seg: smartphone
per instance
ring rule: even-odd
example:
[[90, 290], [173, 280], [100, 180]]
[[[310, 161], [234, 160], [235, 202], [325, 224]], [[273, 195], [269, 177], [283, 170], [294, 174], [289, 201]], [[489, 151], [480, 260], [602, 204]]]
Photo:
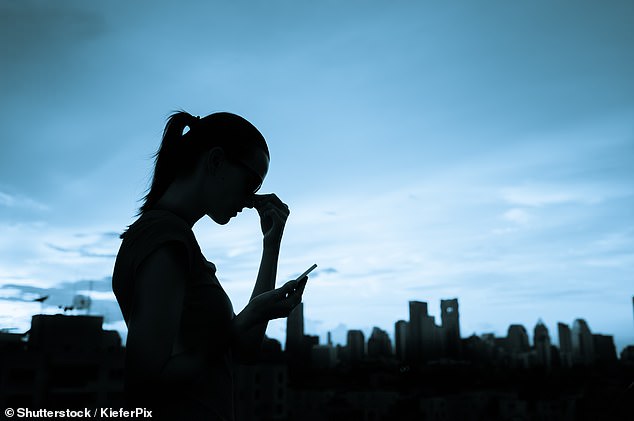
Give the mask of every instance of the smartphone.
[[296, 278], [296, 281], [298, 281], [305, 277], [306, 276], [317, 267], [317, 264], [314, 264], [302, 274]]

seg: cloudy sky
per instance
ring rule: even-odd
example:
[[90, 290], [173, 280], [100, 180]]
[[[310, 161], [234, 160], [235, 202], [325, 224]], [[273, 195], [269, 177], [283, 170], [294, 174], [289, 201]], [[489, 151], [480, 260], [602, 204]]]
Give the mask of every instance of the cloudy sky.
[[[320, 266], [306, 288], [304, 302], [307, 333], [323, 335], [331, 329], [339, 341], [346, 329], [385, 328], [392, 336], [394, 321], [408, 318], [408, 300], [428, 301], [432, 314], [439, 318], [440, 298], [459, 298], [462, 336], [492, 332], [504, 336], [509, 323], [522, 323], [531, 331], [541, 317], [556, 343], [556, 324], [585, 317], [594, 333], [614, 334], [618, 348], [633, 343], [634, 237], [634, 4], [630, 1], [433, 2], [429, 1], [161, 1], [0, 0], [0, 127], [0, 328], [26, 331], [33, 313], [56, 313], [79, 293], [92, 296], [91, 314], [104, 314], [107, 328], [126, 331], [109, 283], [121, 231], [131, 222], [151, 176], [152, 159], [168, 114], [179, 108], [200, 116], [223, 110], [241, 114], [255, 124], [267, 138], [272, 154], [271, 170], [262, 190], [277, 193], [291, 208], [280, 261], [278, 284], [316, 263]], [[217, 265], [219, 277], [238, 312], [248, 300], [258, 266], [261, 242], [257, 216], [247, 212], [224, 228], [202, 219], [194, 228], [206, 257]], [[271, 322], [268, 335], [283, 340], [285, 323]], [[51, 295], [44, 305], [31, 301], [42, 295]]]

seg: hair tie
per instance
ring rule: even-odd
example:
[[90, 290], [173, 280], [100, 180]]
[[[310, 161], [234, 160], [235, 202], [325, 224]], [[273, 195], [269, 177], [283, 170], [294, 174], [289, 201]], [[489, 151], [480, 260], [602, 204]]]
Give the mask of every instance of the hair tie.
[[191, 119], [187, 124], [187, 128], [188, 126], [190, 130], [201, 120], [200, 116], [193, 116], [192, 114]]

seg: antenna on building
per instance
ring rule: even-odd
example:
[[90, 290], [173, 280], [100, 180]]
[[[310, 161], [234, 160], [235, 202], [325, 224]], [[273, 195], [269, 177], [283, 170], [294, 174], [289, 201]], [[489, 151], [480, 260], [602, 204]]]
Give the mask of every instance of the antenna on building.
[[88, 300], [89, 298], [87, 309], [86, 315], [90, 315], [91, 306], [92, 300], [91, 301], [92, 295], [93, 282], [91, 279], [89, 282], [89, 291]]
[[45, 295], [47, 296], [42, 296], [33, 300], [35, 302], [39, 302], [40, 304], [40, 313], [43, 313], [43, 305], [44, 301], [48, 299], [49, 297], [49, 295]]

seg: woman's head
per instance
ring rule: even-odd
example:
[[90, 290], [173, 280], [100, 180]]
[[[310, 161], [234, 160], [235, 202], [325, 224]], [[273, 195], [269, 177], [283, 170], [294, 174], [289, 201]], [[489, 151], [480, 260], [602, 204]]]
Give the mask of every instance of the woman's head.
[[[264, 137], [254, 126], [245, 119], [237, 115], [225, 112], [214, 113], [202, 118], [193, 116], [187, 112], [179, 111], [170, 116], [165, 128], [161, 145], [155, 156], [155, 167], [151, 188], [144, 198], [144, 202], [140, 209], [140, 214], [153, 207], [177, 178], [191, 175], [198, 169], [222, 181], [223, 196], [235, 196], [234, 201], [242, 201], [242, 203], [229, 205], [237, 207], [235, 211], [240, 211], [245, 204], [244, 199], [255, 192], [261, 185], [268, 170], [270, 156]], [[225, 213], [234, 211], [226, 208]]]

